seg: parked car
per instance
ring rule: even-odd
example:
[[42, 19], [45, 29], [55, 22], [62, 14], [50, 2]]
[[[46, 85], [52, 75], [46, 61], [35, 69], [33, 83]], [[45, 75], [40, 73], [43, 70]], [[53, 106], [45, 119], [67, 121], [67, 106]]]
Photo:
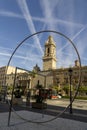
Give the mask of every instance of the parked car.
[[57, 95], [57, 99], [58, 97], [59, 99], [63, 97], [61, 95]]

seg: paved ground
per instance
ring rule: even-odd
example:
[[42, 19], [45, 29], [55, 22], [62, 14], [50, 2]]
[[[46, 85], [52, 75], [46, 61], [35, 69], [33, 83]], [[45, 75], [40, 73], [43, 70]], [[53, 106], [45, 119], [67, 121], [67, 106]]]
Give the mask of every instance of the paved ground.
[[[55, 106], [51, 104], [52, 105], [47, 105], [47, 108], [45, 109], [36, 109], [29, 106], [26, 106], [26, 104], [24, 105], [25, 104], [21, 105], [23, 104], [19, 105], [14, 105], [13, 107], [15, 111], [19, 111], [24, 110], [38, 113], [42, 113], [46, 115], [56, 116], [57, 115], [64, 111], [65, 107], [55, 105]], [[87, 124], [87, 110], [78, 109], [74, 109], [74, 107], [72, 111], [74, 112], [71, 114], [69, 113], [70, 109], [69, 108], [60, 116], [59, 117], [68, 119], [75, 120], [83, 122], [86, 122]], [[0, 102], [0, 113], [4, 112], [8, 112], [9, 111], [9, 107], [7, 103], [3, 102]]]
[[[55, 106], [67, 107], [70, 103], [69, 99], [60, 99], [56, 100], [47, 100], [47, 102], [50, 106], [51, 104]], [[76, 98], [72, 104], [72, 107], [76, 109], [78, 109], [87, 110], [87, 100], [78, 100]]]
[[[12, 112], [10, 123], [10, 125], [8, 128], [8, 112], [4, 113], [0, 113], [0, 130], [87, 130], [87, 123], [82, 122], [78, 121], [71, 120], [67, 119], [58, 118], [50, 122], [44, 123], [33, 123], [29, 121], [29, 122], [24, 120], [20, 118], [15, 114]], [[25, 119], [30, 120], [35, 122], [39, 121], [40, 122], [52, 119], [54, 118], [53, 116], [45, 115], [43, 117], [43, 114], [39, 114], [34, 112], [33, 114], [33, 112], [25, 111], [18, 111], [20, 112], [16, 112], [21, 116], [23, 117], [21, 118], [27, 118]]]
[[[19, 107], [14, 110], [21, 110], [17, 112], [21, 117], [22, 115], [22, 118], [20, 118], [15, 114], [13, 112], [10, 114], [12, 114], [10, 122], [10, 126], [8, 128], [8, 108], [7, 104], [4, 104], [4, 108], [3, 105], [0, 105], [0, 130], [38, 130], [36, 129], [41, 130], [87, 130], [87, 112], [85, 115], [85, 113], [87, 110], [87, 101], [83, 102], [84, 101], [80, 101], [79, 104], [77, 100], [74, 104], [74, 107], [78, 108], [83, 109], [83, 110], [82, 114], [81, 112], [82, 110], [77, 111], [79, 110], [77, 109], [75, 110], [73, 115], [72, 116], [72, 117], [67, 112], [67, 110], [63, 118], [57, 118], [57, 119], [47, 123], [34, 123], [30, 122], [33, 121], [37, 122], [38, 121], [45, 121], [51, 119], [53, 119], [55, 116], [57, 110], [57, 114], [59, 109], [59, 113], [62, 107], [59, 107], [58, 108], [59, 103], [61, 106], [63, 106], [67, 105], [68, 102], [64, 100], [62, 101], [59, 100], [55, 101], [50, 100], [49, 102], [50, 108], [49, 106], [46, 112], [46, 115], [45, 113], [41, 113], [37, 111], [35, 113], [35, 109], [34, 112], [32, 111], [27, 111], [27, 109], [25, 111], [25, 108], [20, 109], [20, 107]], [[30, 121], [27, 121], [22, 119], [23, 118], [30, 120]], [[53, 105], [51, 109], [51, 104], [55, 105], [54, 107]], [[80, 120], [77, 118], [81, 118]], [[82, 119], [83, 117], [84, 121]], [[55, 115], [54, 113], [55, 110]], [[6, 109], [6, 113], [5, 111]], [[80, 113], [78, 113], [79, 111]], [[68, 117], [70, 116], [70, 118]], [[28, 109], [29, 110], [29, 107]]]

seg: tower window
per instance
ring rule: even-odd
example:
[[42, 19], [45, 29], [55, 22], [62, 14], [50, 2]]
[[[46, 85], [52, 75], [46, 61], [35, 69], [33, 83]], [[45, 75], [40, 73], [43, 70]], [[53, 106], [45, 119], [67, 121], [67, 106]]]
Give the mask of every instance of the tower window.
[[47, 52], [48, 56], [50, 52], [50, 48], [48, 48]]

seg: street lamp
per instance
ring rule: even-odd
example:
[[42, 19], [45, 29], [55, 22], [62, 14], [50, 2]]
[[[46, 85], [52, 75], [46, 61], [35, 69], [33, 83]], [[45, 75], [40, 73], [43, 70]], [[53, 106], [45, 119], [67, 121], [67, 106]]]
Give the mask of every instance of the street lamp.
[[56, 81], [58, 89], [58, 94], [59, 92], [59, 83], [60, 83], [58, 78], [56, 78]]
[[73, 71], [72, 68], [69, 68], [68, 73], [69, 71], [69, 75], [70, 85], [70, 114], [72, 114], [72, 90], [71, 86], [72, 74]]

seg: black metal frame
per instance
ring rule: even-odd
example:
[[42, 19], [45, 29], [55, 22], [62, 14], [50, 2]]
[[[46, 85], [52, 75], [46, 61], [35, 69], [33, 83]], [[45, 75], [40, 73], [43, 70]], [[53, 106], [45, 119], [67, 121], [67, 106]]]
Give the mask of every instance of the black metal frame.
[[72, 107], [72, 70], [73, 72], [72, 68], [69, 68], [68, 73], [69, 71], [69, 75], [70, 85], [70, 114], [74, 113], [73, 112]]
[[13, 103], [13, 96], [14, 92], [15, 84], [16, 79], [17, 67], [15, 69], [15, 73], [13, 86], [11, 98], [9, 109], [9, 110], [8, 123], [8, 127], [10, 124], [10, 120], [11, 114]]

